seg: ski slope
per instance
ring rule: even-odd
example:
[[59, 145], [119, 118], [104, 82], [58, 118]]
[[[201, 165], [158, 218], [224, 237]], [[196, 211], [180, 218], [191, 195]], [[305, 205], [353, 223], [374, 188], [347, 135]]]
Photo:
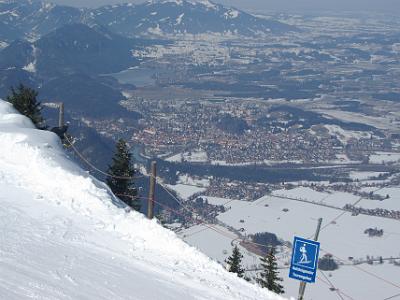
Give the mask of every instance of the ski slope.
[[36, 130], [28, 119], [16, 113], [8, 103], [0, 101], [0, 299], [114, 299], [158, 299], [162, 300], [199, 299], [263, 299], [278, 300], [282, 298], [267, 291], [238, 278], [194, 248], [187, 245], [173, 233], [146, 219], [140, 214], [127, 210], [124, 204], [114, 197], [104, 183], [98, 181], [81, 169], [66, 156], [56, 135], [49, 132]]

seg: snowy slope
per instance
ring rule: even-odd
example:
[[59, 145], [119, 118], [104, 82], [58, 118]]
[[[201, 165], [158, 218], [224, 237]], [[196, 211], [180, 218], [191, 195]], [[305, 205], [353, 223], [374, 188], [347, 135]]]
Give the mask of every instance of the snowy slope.
[[0, 299], [144, 299], [283, 299], [242, 280], [227, 272], [218, 264], [180, 240], [171, 232], [161, 227], [154, 221], [150, 222], [137, 212], [127, 212], [124, 206], [113, 197], [105, 185], [90, 176], [70, 161], [61, 148], [56, 136], [52, 133], [35, 130], [29, 120], [15, 112], [9, 104], [0, 100], [0, 291]]

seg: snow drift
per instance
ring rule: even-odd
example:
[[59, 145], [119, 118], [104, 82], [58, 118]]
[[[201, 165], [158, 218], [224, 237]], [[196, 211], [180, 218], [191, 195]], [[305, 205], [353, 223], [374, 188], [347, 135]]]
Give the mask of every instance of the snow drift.
[[174, 233], [163, 228], [154, 221], [149, 221], [140, 214], [128, 211], [123, 203], [113, 196], [105, 184], [96, 180], [67, 158], [56, 135], [50, 132], [36, 130], [30, 120], [18, 114], [10, 104], [0, 100], [0, 290], [0, 299], [24, 299], [28, 298], [43, 299], [171, 299], [265, 299], [278, 300], [282, 298], [247, 282], [226, 271], [218, 264], [180, 240]]

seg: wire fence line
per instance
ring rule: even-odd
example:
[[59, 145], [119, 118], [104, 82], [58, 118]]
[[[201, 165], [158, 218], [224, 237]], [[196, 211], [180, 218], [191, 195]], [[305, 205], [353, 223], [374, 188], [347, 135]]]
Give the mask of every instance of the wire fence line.
[[324, 276], [325, 279], [321, 278], [323, 277], [317, 275], [318, 280], [326, 285], [331, 289], [333, 289], [335, 290], [337, 294], [340, 299], [344, 300], [342, 296], [344, 296], [349, 299], [351, 300], [355, 300], [356, 299], [351, 296], [336, 288], [329, 279]]
[[64, 134], [64, 137], [74, 151], [80, 158], [81, 160], [87, 164], [90, 168], [99, 173], [108, 177], [117, 179], [128, 180], [133, 180], [135, 179], [147, 177], [148, 176], [143, 175], [135, 176], [116, 176], [109, 173], [103, 171], [98, 168], [87, 159], [75, 146], [67, 134]]
[[344, 299], [341, 294], [341, 293], [333, 284], [323, 271], [320, 271], [321, 275], [322, 274], [325, 279], [329, 284], [331, 286], [330, 289], [333, 289], [337, 294], [338, 296], [341, 300], [345, 300]]
[[400, 293], [395, 295], [394, 295], [384, 299], [382, 300], [387, 300], [394, 299], [400, 297]]
[[[129, 176], [116, 176], [103, 171], [98, 168], [87, 159], [75, 146], [68, 136], [65, 133], [64, 136], [67, 141], [76, 154], [91, 168], [101, 174], [111, 178], [127, 180], [132, 180], [146, 177], [150, 178], [153, 175]], [[194, 220], [207, 228], [205, 228], [187, 236], [191, 236], [200, 233], [206, 230], [210, 229], [227, 238], [234, 240], [238, 240], [259, 247], [265, 247], [266, 245], [239, 238], [235, 235], [232, 235], [208, 223], [202, 219]], [[395, 283], [382, 277], [353, 264], [352, 266], [360, 271], [392, 286], [400, 289], [400, 284]], [[187, 208], [182, 201], [177, 198], [164, 184], [158, 183], [183, 209], [191, 213], [195, 213], [195, 212]], [[348, 212], [342, 212], [321, 228], [321, 231], [325, 229], [333, 224]], [[153, 200], [154, 202], [167, 209], [181, 215], [186, 216], [179, 212], [158, 201]], [[345, 260], [323, 249], [320, 250], [330, 254], [341, 262], [345, 262]], [[400, 293], [393, 296], [383, 300], [393, 299], [400, 296]], [[149, 199], [146, 197], [139, 197], [133, 196], [134, 200], [143, 199]], [[352, 204], [356, 205], [362, 201], [364, 197], [362, 197]], [[328, 281], [330, 280], [326, 278], [328, 282], [324, 282], [334, 288], [336, 288]], [[130, 195], [115, 195], [120, 197]], [[235, 200], [229, 200], [225, 205]], [[383, 187], [376, 190], [375, 192], [383, 189]], [[348, 299], [354, 299], [347, 295]], [[286, 246], [288, 249], [292, 249], [290, 247]]]

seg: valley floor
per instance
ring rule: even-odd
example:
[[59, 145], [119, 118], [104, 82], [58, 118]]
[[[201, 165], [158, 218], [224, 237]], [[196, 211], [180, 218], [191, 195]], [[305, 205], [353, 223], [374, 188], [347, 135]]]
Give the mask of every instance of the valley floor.
[[[239, 241], [249, 235], [261, 232], [268, 232], [275, 233], [281, 240], [292, 242], [294, 236], [309, 238], [314, 234], [318, 218], [323, 217], [323, 224], [320, 236], [321, 248], [320, 257], [331, 253], [339, 264], [339, 269], [334, 271], [319, 272], [317, 282], [307, 286], [306, 299], [319, 299], [334, 300], [339, 298], [338, 293], [330, 289], [333, 285], [345, 299], [384, 299], [400, 293], [400, 280], [399, 282], [400, 267], [394, 263], [400, 256], [399, 239], [400, 233], [398, 220], [375, 216], [361, 215], [353, 216], [350, 212], [346, 212], [323, 205], [336, 205], [341, 208], [345, 203], [351, 203], [356, 201], [358, 197], [348, 193], [336, 192], [330, 194], [314, 191], [309, 188], [300, 187], [292, 190], [285, 190], [275, 191], [272, 195], [263, 197], [254, 202], [205, 197], [211, 205], [225, 205], [227, 211], [220, 214], [217, 218], [220, 223], [219, 232], [214, 231], [199, 225], [181, 231], [180, 235], [191, 244], [196, 246], [209, 256], [221, 262], [230, 255], [234, 244], [240, 245]], [[298, 282], [288, 278], [288, 267], [291, 257], [291, 247], [279, 246], [277, 255], [280, 267], [280, 275], [284, 280], [286, 296], [297, 296], [298, 290]], [[390, 198], [382, 201], [376, 201], [364, 199], [358, 205], [362, 207], [398, 207], [400, 189], [394, 187], [382, 189], [381, 193], [390, 194]], [[244, 255], [244, 265], [247, 270], [252, 270], [259, 267], [260, 262], [258, 256], [241, 246], [241, 250]], [[369, 237], [364, 231], [368, 228], [376, 228], [383, 229], [384, 233], [382, 237]], [[237, 239], [229, 238], [236, 233], [227, 229], [230, 227], [241, 232]], [[255, 277], [257, 273], [250, 271], [246, 275]], [[370, 264], [366, 263], [370, 258], [375, 261]], [[290, 197], [296, 197], [304, 200], [297, 201]], [[383, 264], [378, 263], [381, 256], [383, 260]], [[225, 230], [226, 236], [220, 234]]]

